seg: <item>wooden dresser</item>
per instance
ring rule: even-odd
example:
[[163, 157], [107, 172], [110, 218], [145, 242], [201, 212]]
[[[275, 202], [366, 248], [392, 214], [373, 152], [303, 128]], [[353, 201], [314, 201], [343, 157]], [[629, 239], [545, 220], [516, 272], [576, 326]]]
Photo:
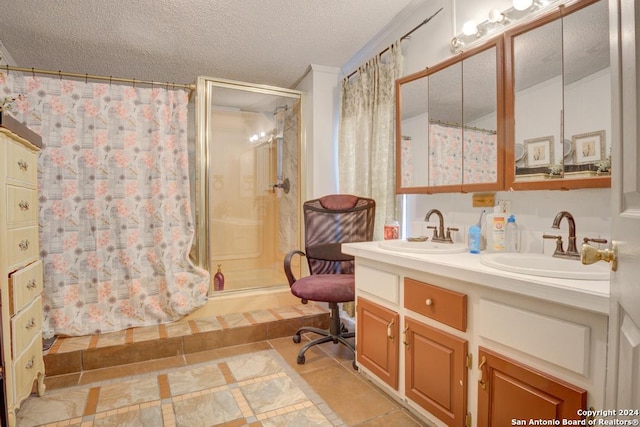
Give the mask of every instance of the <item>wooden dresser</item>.
[[39, 136], [11, 117], [0, 115], [0, 202], [0, 284], [2, 367], [2, 379], [7, 425], [16, 426], [16, 412], [24, 399], [30, 395], [36, 380], [38, 396], [44, 394], [44, 367], [42, 345], [42, 306], [43, 272], [42, 263], [39, 256], [37, 169], [37, 157], [42, 144]]

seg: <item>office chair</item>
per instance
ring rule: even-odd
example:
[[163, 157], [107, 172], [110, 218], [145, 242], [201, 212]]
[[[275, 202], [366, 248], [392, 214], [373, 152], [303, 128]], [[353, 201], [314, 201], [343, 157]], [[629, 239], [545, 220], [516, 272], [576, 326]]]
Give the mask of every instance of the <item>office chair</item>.
[[[346, 339], [355, 337], [355, 332], [348, 332], [340, 320], [338, 303], [354, 301], [355, 297], [354, 257], [341, 253], [341, 243], [372, 241], [373, 237], [375, 210], [375, 200], [351, 195], [338, 194], [326, 196], [305, 202], [303, 208], [305, 235], [305, 251], [294, 250], [285, 255], [284, 268], [292, 293], [302, 299], [303, 305], [309, 301], [326, 302], [330, 309], [330, 330], [325, 330], [313, 327], [300, 327], [293, 337], [294, 343], [300, 343], [302, 332], [312, 332], [323, 336], [306, 344], [298, 353], [297, 364], [305, 364], [305, 352], [313, 346], [331, 341], [335, 344], [341, 343], [355, 353], [355, 346]], [[291, 259], [297, 255], [306, 257], [310, 275], [299, 279], [294, 278], [291, 268]], [[352, 366], [357, 369], [355, 359]]]

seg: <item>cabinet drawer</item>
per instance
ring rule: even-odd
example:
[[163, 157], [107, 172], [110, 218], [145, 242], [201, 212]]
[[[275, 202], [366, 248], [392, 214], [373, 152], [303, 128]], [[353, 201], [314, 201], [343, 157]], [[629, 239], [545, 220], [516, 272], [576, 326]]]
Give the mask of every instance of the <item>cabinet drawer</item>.
[[394, 304], [399, 305], [399, 297], [400, 281], [398, 275], [374, 268], [368, 266], [356, 264], [356, 285], [358, 290], [363, 291], [376, 296]]
[[409, 278], [405, 278], [404, 283], [404, 307], [410, 310], [433, 319], [464, 332], [467, 327], [467, 299], [465, 294], [460, 293], [442, 288], [422, 282], [417, 281]]
[[37, 259], [39, 250], [38, 226], [32, 226], [8, 230], [7, 248], [8, 262], [8, 271], [12, 271]]
[[7, 176], [8, 180], [13, 180], [23, 182], [35, 186], [37, 183], [37, 154], [19, 143], [12, 142], [7, 145]]
[[15, 272], [9, 276], [10, 303], [10, 315], [12, 316], [26, 305], [43, 291], [43, 278], [42, 261], [40, 260], [31, 264], [26, 267]]
[[17, 357], [28, 347], [35, 336], [41, 333], [42, 327], [42, 300], [39, 295], [32, 303], [21, 312], [11, 319], [12, 334], [12, 341], [14, 358]]
[[21, 225], [35, 224], [37, 220], [38, 196], [37, 190], [22, 187], [12, 186], [7, 186], [7, 224], [10, 228]]
[[[34, 380], [37, 379], [39, 373], [44, 374], [43, 360], [42, 343], [42, 339], [36, 339], [31, 344], [25, 353], [14, 361], [15, 385], [15, 400], [18, 404], [25, 398], [31, 394]], [[39, 336], [42, 337], [40, 332]]]

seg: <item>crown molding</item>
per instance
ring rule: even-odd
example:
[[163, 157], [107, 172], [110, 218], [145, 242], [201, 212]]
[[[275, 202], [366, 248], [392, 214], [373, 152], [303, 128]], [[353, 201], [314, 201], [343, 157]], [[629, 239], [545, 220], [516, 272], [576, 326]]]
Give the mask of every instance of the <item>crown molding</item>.
[[16, 64], [4, 45], [0, 39], [0, 64], [3, 65], [16, 66]]

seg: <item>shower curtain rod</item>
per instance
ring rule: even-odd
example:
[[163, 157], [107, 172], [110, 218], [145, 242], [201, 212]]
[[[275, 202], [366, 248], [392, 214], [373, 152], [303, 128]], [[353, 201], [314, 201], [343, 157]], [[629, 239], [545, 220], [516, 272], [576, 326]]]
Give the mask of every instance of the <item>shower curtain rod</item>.
[[53, 75], [78, 78], [84, 78], [86, 83], [87, 79], [123, 83], [140, 84], [155, 86], [161, 86], [186, 89], [191, 92], [195, 90], [196, 88], [195, 84], [179, 84], [164, 82], [166, 83], [152, 81], [106, 76], [57, 71], [20, 67], [6, 65], [4, 66], [0, 66], [0, 69], [4, 69], [8, 72], [11, 71], [15, 71], [35, 74]]
[[[400, 38], [401, 41], [406, 39], [410, 37], [413, 32], [414, 32], [426, 24], [440, 12], [444, 9], [442, 7], [428, 18], [423, 21]], [[382, 56], [385, 53], [391, 48], [387, 47], [380, 52], [379, 51], [378, 56]], [[354, 71], [346, 77], [347, 80], [358, 72], [358, 69]]]
[[434, 119], [429, 119], [429, 124], [437, 124], [448, 127], [460, 128], [465, 129], [478, 131], [490, 134], [492, 135], [497, 134], [497, 131], [470, 126], [462, 125], [459, 123], [445, 121]]

